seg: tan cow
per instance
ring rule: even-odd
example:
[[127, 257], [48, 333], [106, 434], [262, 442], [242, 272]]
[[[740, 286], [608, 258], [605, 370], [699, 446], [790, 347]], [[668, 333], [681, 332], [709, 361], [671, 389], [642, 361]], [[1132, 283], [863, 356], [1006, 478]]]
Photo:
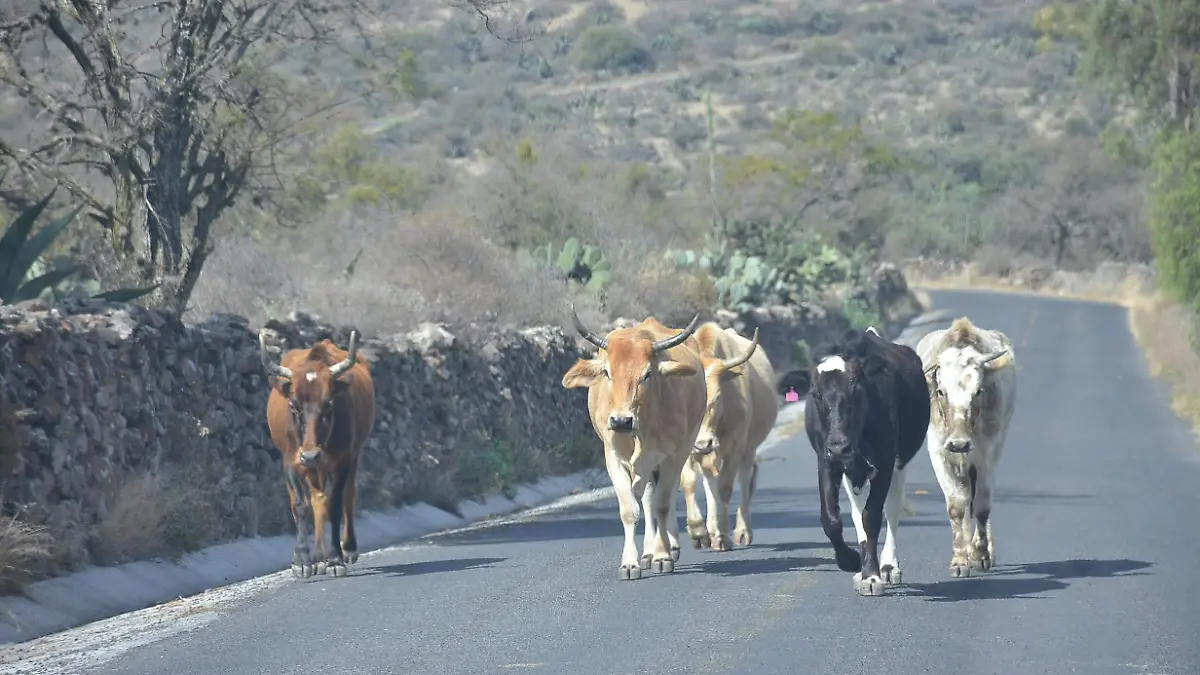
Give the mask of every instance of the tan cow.
[[[681, 481], [687, 507], [687, 528], [695, 548], [710, 546], [713, 551], [730, 551], [736, 544], [751, 545], [750, 505], [756, 485], [757, 471], [757, 449], [766, 440], [776, 421], [779, 405], [773, 385], [775, 376], [768, 358], [763, 350], [758, 349], [758, 331], [756, 327], [752, 340], [747, 340], [732, 329], [722, 329], [717, 323], [708, 322], [695, 332], [706, 379], [707, 409], [689, 461], [684, 465]], [[735, 479], [740, 483], [740, 501], [733, 538], [729, 534], [729, 510]], [[695, 493], [697, 474], [701, 476], [706, 496], [707, 520], [703, 519], [697, 504]]]
[[[579, 334], [599, 349], [594, 359], [579, 359], [561, 378], [564, 388], [588, 388], [588, 406], [594, 431], [604, 444], [606, 468], [616, 492], [624, 531], [624, 544], [618, 578], [625, 580], [639, 579], [644, 568], [663, 573], [673, 572], [680, 552], [675, 504], [678, 481], [704, 416], [706, 392], [697, 342], [693, 336], [700, 318], [698, 314], [682, 332], [670, 329], [651, 317], [634, 326], [612, 331], [602, 337], [584, 327], [572, 306], [574, 325]], [[639, 559], [634, 539], [639, 513], [639, 499], [647, 513], [642, 555]]]

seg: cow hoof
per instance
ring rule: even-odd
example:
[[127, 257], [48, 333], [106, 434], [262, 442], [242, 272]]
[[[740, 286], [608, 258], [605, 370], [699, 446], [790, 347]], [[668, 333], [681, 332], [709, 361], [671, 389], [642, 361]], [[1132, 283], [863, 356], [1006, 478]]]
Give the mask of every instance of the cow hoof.
[[619, 569], [618, 576], [618, 580], [636, 580], [641, 578], [642, 574], [642, 570], [640, 566], [635, 564], [630, 565], [621, 565]]
[[318, 562], [315, 566], [315, 574], [319, 575], [323, 575], [327, 574], [328, 568], [328, 562]]
[[341, 578], [347, 576], [347, 569], [344, 564], [334, 563], [330, 563], [327, 567], [327, 573], [336, 578]]
[[889, 565], [881, 566], [881, 574], [880, 576], [887, 585], [898, 585], [902, 583], [902, 573], [900, 569]]
[[714, 539], [712, 541], [712, 550], [718, 552], [725, 552], [733, 550], [733, 541], [728, 535], [719, 535]]
[[351, 551], [343, 550], [343, 555], [344, 559], [347, 564], [353, 564], [357, 562], [358, 558], [358, 553], [355, 551]]
[[954, 564], [952, 563], [949, 569], [951, 578], [968, 578], [970, 575], [970, 564]]
[[647, 553], [642, 555], [639, 560], [639, 565], [642, 570], [650, 569], [652, 558], [652, 554]]
[[734, 536], [734, 543], [739, 545], [750, 546], [752, 542], [752, 533], [748, 530], [741, 530], [739, 531], [735, 531]]
[[981, 558], [979, 559], [971, 559], [969, 566], [973, 569], [985, 572], [989, 571], [992, 568], [993, 564], [990, 558]]
[[853, 577], [853, 585], [855, 590], [859, 595], [872, 597], [885, 595], [887, 584], [877, 576], [872, 576], [865, 579], [861, 576], [861, 573], [856, 573]]
[[693, 547], [696, 549], [707, 548], [711, 546], [711, 539], [709, 535], [706, 534], [698, 536], [692, 536]]
[[294, 578], [308, 578], [312, 576], [314, 572], [314, 566], [310, 564], [300, 565], [294, 563], [291, 567]]
[[861, 571], [861, 557], [859, 553], [847, 547], [840, 549], [835, 549], [835, 557], [837, 566], [841, 571], [857, 573]]
[[676, 546], [670, 548], [670, 557], [673, 562], [678, 562], [680, 558], [681, 552], [680, 547]]
[[652, 561], [652, 568], [655, 573], [672, 573], [674, 570], [674, 561], [669, 558], [660, 558]]

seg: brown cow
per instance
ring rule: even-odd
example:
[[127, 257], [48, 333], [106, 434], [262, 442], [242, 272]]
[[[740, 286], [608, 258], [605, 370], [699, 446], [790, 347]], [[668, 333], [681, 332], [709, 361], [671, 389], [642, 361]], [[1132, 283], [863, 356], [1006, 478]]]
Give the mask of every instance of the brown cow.
[[[758, 346], [758, 331], [756, 327], [752, 340], [747, 340], [732, 329], [722, 329], [718, 324], [710, 322], [701, 326], [696, 333], [707, 384], [707, 409], [690, 458], [683, 470], [681, 481], [687, 507], [688, 532], [695, 548], [711, 546], [714, 551], [731, 551], [735, 544], [751, 545], [750, 505], [755, 491], [758, 466], [757, 450], [770, 434], [777, 417], [779, 405], [773, 385], [775, 376], [767, 355]], [[736, 479], [740, 484], [741, 494], [734, 537], [729, 532], [729, 506]], [[707, 519], [701, 514], [695, 496], [698, 473], [702, 479], [706, 496]]]
[[[354, 524], [357, 470], [361, 448], [372, 431], [375, 412], [375, 393], [368, 365], [357, 361], [357, 332], [351, 332], [348, 352], [326, 339], [306, 349], [289, 349], [276, 364], [266, 349], [263, 333], [259, 333], [260, 356], [268, 374], [275, 376], [267, 404], [267, 420], [272, 440], [282, 454], [284, 472], [296, 529], [292, 571], [299, 579], [327, 572], [337, 578], [346, 574], [346, 563], [355, 563], [358, 555]], [[317, 555], [316, 566], [309, 552], [307, 523], [311, 512]], [[326, 520], [331, 527], [329, 539], [325, 537]], [[338, 538], [344, 520], [345, 526], [339, 545]]]
[[[704, 416], [706, 392], [697, 343], [692, 336], [700, 319], [698, 314], [682, 332], [669, 329], [651, 316], [636, 326], [610, 331], [604, 338], [585, 328], [572, 307], [575, 327], [579, 334], [599, 349], [594, 359], [580, 359], [563, 375], [562, 384], [565, 388], [587, 387], [590, 416], [595, 433], [604, 442], [606, 466], [617, 495], [624, 532], [624, 544], [618, 579], [640, 579], [642, 568], [664, 573], [673, 572], [680, 553], [675, 495], [682, 469]], [[640, 499], [647, 513], [643, 555], [639, 558], [634, 540]]]

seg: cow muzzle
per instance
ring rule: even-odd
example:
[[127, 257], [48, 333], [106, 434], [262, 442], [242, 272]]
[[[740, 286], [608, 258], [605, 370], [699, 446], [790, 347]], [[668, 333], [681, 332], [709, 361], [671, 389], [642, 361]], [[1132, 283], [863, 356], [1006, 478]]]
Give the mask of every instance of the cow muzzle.
[[972, 448], [972, 442], [968, 439], [952, 439], [946, 441], [944, 445], [945, 450], [951, 453], [962, 454], [968, 453]]
[[299, 453], [299, 460], [302, 465], [306, 467], [312, 467], [317, 464], [321, 456], [321, 448], [315, 448], [310, 450], [301, 450]]
[[718, 444], [714, 437], [708, 437], [706, 438], [698, 438], [694, 444], [692, 451], [692, 454], [696, 456], [703, 456], [711, 453], [718, 449]]
[[824, 449], [827, 458], [834, 461], [844, 462], [850, 459], [852, 454], [852, 449], [848, 440], [836, 439], [829, 439], [825, 444]]
[[608, 419], [608, 428], [612, 431], [618, 433], [632, 433], [636, 430], [635, 425], [635, 419], [633, 415], [629, 414], [611, 414]]

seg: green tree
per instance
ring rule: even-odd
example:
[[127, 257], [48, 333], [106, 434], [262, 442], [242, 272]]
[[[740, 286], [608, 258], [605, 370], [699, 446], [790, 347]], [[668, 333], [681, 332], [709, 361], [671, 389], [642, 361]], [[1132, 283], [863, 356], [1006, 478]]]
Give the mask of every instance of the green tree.
[[1200, 235], [1200, 134], [1180, 132], [1163, 139], [1157, 147], [1152, 168], [1153, 178], [1148, 195], [1152, 249], [1162, 278], [1162, 287], [1200, 312]]
[[[1148, 196], [1151, 243], [1164, 289], [1200, 310], [1200, 256], [1195, 243], [1200, 240], [1200, 137], [1194, 128], [1195, 100], [1200, 64], [1200, 0], [1099, 0], [1090, 4], [1086, 29], [1082, 31], [1085, 55], [1082, 74], [1108, 91], [1117, 101], [1132, 104], [1139, 114], [1135, 124], [1148, 148], [1138, 153], [1149, 159], [1151, 174]], [[1106, 140], [1121, 154], [1129, 155], [1129, 140], [1137, 136], [1128, 134]]]
[[1092, 4], [1084, 31], [1085, 57], [1082, 72], [1088, 78], [1104, 86], [1111, 94], [1129, 98], [1152, 124], [1191, 130], [1194, 113], [1194, 99], [1200, 52], [1200, 0], [1101, 0]]

